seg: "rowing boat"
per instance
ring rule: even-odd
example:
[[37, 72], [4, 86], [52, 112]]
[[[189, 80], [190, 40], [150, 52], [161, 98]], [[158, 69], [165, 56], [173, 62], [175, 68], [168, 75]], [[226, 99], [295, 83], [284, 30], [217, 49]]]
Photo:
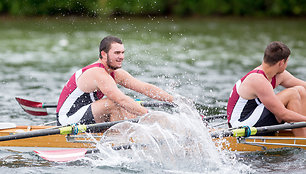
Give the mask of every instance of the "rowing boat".
[[[300, 137], [294, 137], [290, 130], [283, 130], [278, 132], [275, 136], [260, 136], [238, 137], [233, 136], [221, 138], [212, 138], [218, 144], [222, 144], [223, 148], [228, 150], [235, 151], [262, 151], [268, 149], [273, 149], [285, 147], [293, 147], [306, 149], [306, 138]], [[94, 148], [96, 140], [100, 140], [102, 133], [91, 133], [90, 135], [86, 133], [81, 133], [77, 135], [62, 135], [60, 134], [19, 139], [7, 141], [0, 141], [0, 146], [19, 147], [35, 147], [70, 148]], [[46, 130], [50, 130], [56, 128], [55, 126], [9, 126], [0, 130], [0, 136], [4, 136], [33, 131]]]
[[[115, 121], [113, 122], [98, 123], [89, 125], [70, 125], [61, 127], [51, 126], [17, 126], [11, 123], [0, 123], [0, 147], [36, 147], [59, 148], [75, 148], [68, 150], [42, 151], [34, 151], [40, 156], [45, 159], [52, 161], [68, 161], [77, 159], [92, 151], [85, 148], [93, 149], [102, 137], [104, 131], [105, 131], [114, 125], [125, 121], [138, 122], [139, 118], [136, 119]], [[306, 127], [306, 122], [300, 122], [298, 123], [287, 123], [280, 125], [257, 127], [248, 127], [232, 129], [219, 130], [211, 130], [211, 136], [216, 145], [224, 149], [234, 151], [261, 151], [269, 149], [273, 149], [287, 147], [301, 148], [306, 149], [306, 138], [302, 137], [294, 137], [290, 130], [292, 129]], [[48, 115], [46, 108], [51, 108], [57, 105], [46, 105], [40, 102], [31, 101], [23, 99], [16, 98], [18, 102], [25, 111], [32, 115], [41, 116]], [[136, 144], [133, 140], [127, 144], [113, 145], [113, 150], [130, 149], [131, 146], [138, 145], [146, 147], [146, 144]], [[166, 106], [173, 106], [166, 103], [148, 103], [147, 107]], [[258, 136], [259, 134], [277, 132], [274, 136]], [[202, 116], [202, 120], [205, 122], [211, 118]], [[68, 154], [69, 158], [66, 158], [64, 154]], [[218, 117], [213, 116], [213, 119]]]

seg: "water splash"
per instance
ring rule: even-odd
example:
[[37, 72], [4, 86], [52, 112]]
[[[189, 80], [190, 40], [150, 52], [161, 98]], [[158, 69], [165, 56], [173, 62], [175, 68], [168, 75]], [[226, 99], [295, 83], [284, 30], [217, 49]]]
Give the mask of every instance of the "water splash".
[[[224, 152], [216, 147], [210, 136], [208, 128], [203, 124], [200, 116], [187, 99], [180, 99], [176, 102], [180, 103], [176, 111], [172, 114], [159, 111], [152, 112], [140, 118], [139, 123], [124, 122], [116, 125], [107, 130], [104, 134], [100, 142], [97, 146], [101, 153], [95, 155], [94, 159], [89, 159], [95, 166], [117, 168], [135, 172], [146, 172], [150, 171], [156, 173], [164, 172], [169, 173], [184, 173], [188, 172], [197, 173], [239, 173], [250, 172], [249, 167], [238, 162], [235, 157], [228, 152]], [[128, 147], [128, 150], [113, 150], [113, 147], [124, 147]]]

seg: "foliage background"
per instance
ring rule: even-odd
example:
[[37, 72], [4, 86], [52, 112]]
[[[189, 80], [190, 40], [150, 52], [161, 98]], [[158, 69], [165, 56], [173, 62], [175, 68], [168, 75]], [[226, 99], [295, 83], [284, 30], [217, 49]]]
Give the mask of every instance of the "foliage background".
[[192, 16], [254, 16], [259, 17], [274, 16], [278, 17], [287, 16], [293, 17], [306, 16], [306, 1], [302, 0], [166, 0], [103, 0], [0, 0], [0, 14], [4, 15], [25, 16], [58, 15], [71, 15], [97, 17], [99, 16], [122, 15], [141, 16], [145, 15], [166, 16], [179, 16], [183, 17]]

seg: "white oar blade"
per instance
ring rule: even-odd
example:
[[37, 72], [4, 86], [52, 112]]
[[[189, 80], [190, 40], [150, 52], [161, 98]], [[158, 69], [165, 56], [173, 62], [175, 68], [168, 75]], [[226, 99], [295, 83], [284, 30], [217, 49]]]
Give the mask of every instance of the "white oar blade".
[[36, 153], [41, 157], [46, 160], [50, 161], [59, 162], [65, 162], [74, 161], [84, 157], [87, 151], [87, 150], [83, 148], [78, 148], [80, 149], [65, 149], [59, 150], [41, 151], [33, 151]]
[[0, 130], [3, 129], [5, 129], [16, 128], [16, 124], [14, 123], [0, 123]]

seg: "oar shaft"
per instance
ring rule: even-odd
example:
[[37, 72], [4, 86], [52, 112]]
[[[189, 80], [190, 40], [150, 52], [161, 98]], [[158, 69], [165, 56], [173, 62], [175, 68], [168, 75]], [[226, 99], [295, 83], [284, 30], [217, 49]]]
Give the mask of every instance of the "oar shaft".
[[[29, 100], [17, 97], [16, 98], [17, 102], [19, 103], [23, 110], [31, 115], [40, 116], [44, 116], [49, 115], [47, 108], [56, 108], [57, 106], [57, 104], [48, 104], [40, 102], [34, 101]], [[141, 105], [145, 107], [176, 107], [177, 105], [173, 103], [168, 102], [154, 101], [148, 101], [150, 102], [145, 101], [141, 101], [137, 99], [135, 101], [139, 103]]]
[[13, 135], [4, 136], [0, 136], [0, 141], [4, 141], [20, 139], [36, 137], [43, 136], [51, 135], [60, 134], [60, 130], [58, 129], [50, 129], [46, 130], [39, 130], [27, 132], [13, 134]]
[[135, 119], [126, 120], [122, 120], [110, 122], [96, 123], [97, 124], [87, 125], [86, 128], [86, 132], [94, 133], [101, 132], [107, 129], [116, 124], [126, 121], [134, 122], [138, 122], [139, 120], [139, 118], [135, 118]]
[[288, 123], [276, 125], [267, 126], [257, 127], [249, 127], [239, 128], [231, 130], [226, 130], [221, 132], [217, 132], [211, 133], [211, 137], [215, 138], [232, 136], [237, 137], [243, 137], [247, 136], [254, 135], [269, 133], [287, 129], [293, 129], [302, 128], [306, 127], [306, 122], [296, 122], [294, 123]]
[[[0, 136], [0, 141], [4, 141], [29, 138], [35, 137], [52, 135], [59, 134], [65, 135], [68, 134], [72, 134], [74, 130], [73, 131], [73, 126], [64, 126], [66, 127], [62, 127], [53, 129], [46, 129], [31, 131], [27, 132], [17, 133], [12, 135], [4, 136]], [[78, 129], [78, 132], [76, 133], [88, 132], [92, 133], [101, 132], [108, 129], [109, 128], [114, 125], [125, 121], [138, 122], [139, 118], [134, 118], [136, 119], [125, 120], [121, 120], [112, 122], [108, 122], [100, 123], [89, 125], [79, 125], [74, 127]]]
[[231, 131], [223, 131], [221, 132], [217, 132], [211, 133], [211, 137], [214, 138], [226, 137], [233, 136], [233, 132]]
[[165, 102], [144, 102], [144, 101], [140, 103], [143, 107], [175, 107], [178, 105], [173, 104], [175, 103]]
[[306, 127], [306, 122], [297, 122], [293, 123], [288, 123], [277, 125], [268, 126], [260, 127], [255, 128], [257, 129], [257, 133], [268, 133], [277, 131], [287, 129], [293, 129]]
[[[146, 147], [149, 145], [143, 144], [126, 144], [122, 145], [114, 146], [111, 148], [114, 150], [128, 150], [133, 148], [134, 147]], [[98, 149], [88, 149], [85, 154], [99, 153], [101, 151]]]
[[42, 104], [42, 108], [56, 108], [58, 106], [55, 104]]
[[216, 119], [222, 119], [227, 118], [227, 115], [226, 114], [222, 114], [220, 115], [207, 116], [203, 116], [202, 120], [204, 121], [208, 121]]
[[[148, 102], [142, 101], [140, 104], [144, 107], [175, 107], [176, 105], [172, 103], [168, 102]], [[55, 108], [58, 106], [55, 104], [42, 104], [42, 108]]]
[[[132, 146], [136, 146], [132, 144], [127, 144], [125, 145], [113, 146], [112, 149], [115, 150], [128, 150], [132, 148]], [[100, 150], [98, 149], [88, 149], [85, 154], [87, 154], [100, 153]]]

